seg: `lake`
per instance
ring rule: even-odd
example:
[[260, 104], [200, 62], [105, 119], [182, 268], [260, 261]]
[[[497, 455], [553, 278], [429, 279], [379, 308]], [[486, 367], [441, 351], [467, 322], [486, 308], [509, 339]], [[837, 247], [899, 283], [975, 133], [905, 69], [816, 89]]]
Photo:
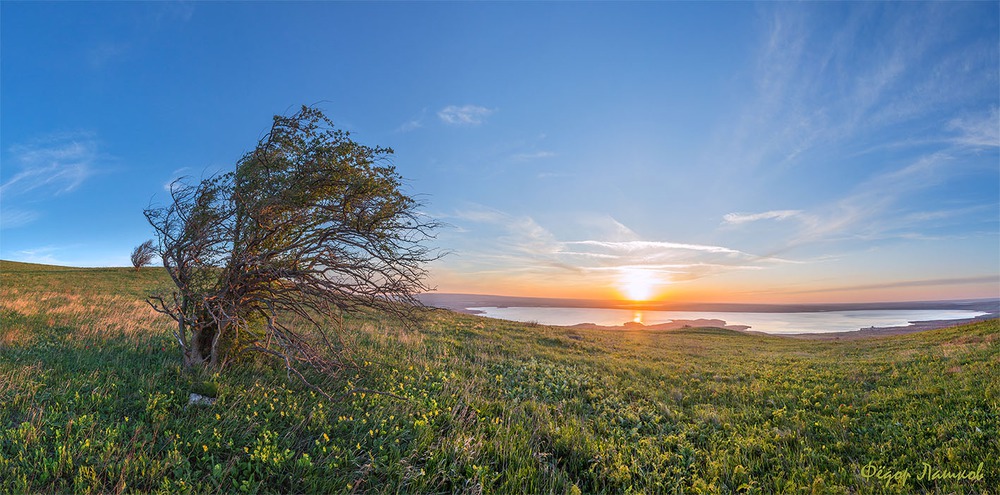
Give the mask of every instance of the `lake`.
[[478, 311], [481, 316], [517, 321], [566, 326], [584, 323], [591, 323], [604, 326], [619, 326], [629, 322], [638, 322], [648, 326], [680, 320], [713, 319], [724, 320], [727, 325], [747, 325], [751, 330], [773, 334], [822, 333], [853, 331], [875, 327], [891, 327], [908, 326], [911, 322], [941, 320], [958, 320], [978, 317], [989, 313], [971, 310], [858, 310], [774, 313], [750, 312], [714, 312], [656, 311], [588, 308], [532, 307], [475, 307], [467, 309]]

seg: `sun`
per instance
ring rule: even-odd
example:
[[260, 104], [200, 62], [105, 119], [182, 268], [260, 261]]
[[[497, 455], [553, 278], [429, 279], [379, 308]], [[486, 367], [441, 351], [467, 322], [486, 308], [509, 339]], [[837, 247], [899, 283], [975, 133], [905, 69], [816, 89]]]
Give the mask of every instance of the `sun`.
[[651, 271], [640, 268], [626, 268], [621, 270], [618, 287], [621, 292], [628, 300], [635, 301], [646, 301], [654, 297], [655, 289], [659, 282]]

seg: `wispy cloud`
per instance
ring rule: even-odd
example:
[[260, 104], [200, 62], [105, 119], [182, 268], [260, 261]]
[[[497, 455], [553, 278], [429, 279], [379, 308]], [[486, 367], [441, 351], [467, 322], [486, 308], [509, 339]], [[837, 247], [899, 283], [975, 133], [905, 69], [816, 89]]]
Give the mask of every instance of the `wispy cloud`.
[[792, 218], [800, 217], [802, 214], [802, 210], [774, 210], [758, 213], [731, 213], [724, 215], [723, 219], [725, 223], [735, 225], [764, 220], [786, 220]]
[[426, 117], [427, 109], [425, 108], [420, 113], [420, 114], [411, 118], [396, 128], [394, 132], [401, 133], [408, 133], [424, 127], [424, 121]]
[[67, 250], [67, 247], [45, 246], [17, 251], [15, 258], [19, 261], [30, 263], [34, 263], [56, 265], [69, 265], [66, 262], [56, 257], [57, 253]]
[[91, 134], [71, 134], [42, 139], [26, 144], [18, 144], [10, 147], [8, 151], [12, 162], [20, 170], [0, 186], [0, 193], [7, 197], [28, 193], [57, 195], [73, 191], [96, 172], [95, 165], [99, 157], [97, 142]]
[[423, 127], [422, 121], [417, 119], [413, 119], [406, 122], [399, 126], [396, 130], [396, 132], [404, 133], [413, 131], [419, 129]]
[[549, 151], [538, 151], [534, 152], [518, 153], [513, 155], [512, 158], [517, 161], [527, 161], [548, 158], [556, 156], [556, 153]]
[[986, 213], [993, 214], [1000, 210], [1000, 206], [996, 202], [991, 204], [982, 204], [960, 208], [951, 208], [932, 210], [924, 210], [918, 211], [908, 214], [903, 217], [907, 222], [918, 223], [930, 223], [940, 221], [949, 221], [957, 217], [962, 217], [970, 215]]
[[169, 193], [172, 192], [174, 187], [178, 180], [182, 179], [188, 171], [192, 169], [189, 167], [182, 167], [171, 172], [170, 179], [166, 181], [163, 185], [163, 190]]
[[470, 104], [470, 105], [459, 106], [451, 105], [444, 108], [437, 113], [438, 117], [444, 122], [451, 125], [470, 126], [478, 126], [485, 122], [486, 118], [495, 112], [494, 110], [484, 107]]
[[463, 229], [462, 235], [453, 240], [458, 258], [452, 262], [458, 268], [452, 273], [465, 272], [473, 279], [503, 274], [506, 281], [515, 280], [526, 286], [551, 284], [556, 281], [569, 286], [613, 286], [623, 272], [640, 270], [661, 284], [690, 281], [730, 271], [763, 269], [783, 260], [758, 256], [725, 246], [657, 240], [642, 240], [634, 231], [610, 216], [583, 216], [574, 232], [590, 232], [598, 237], [586, 239], [562, 239], [530, 216], [508, 214], [498, 210], [476, 205], [449, 215]]
[[575, 174], [563, 172], [540, 172], [536, 177], [541, 180], [554, 179], [563, 179], [577, 176]]
[[[189, 22], [194, 15], [196, 6], [193, 2], [176, 1], [152, 3], [138, 15], [131, 17], [131, 30], [120, 32], [118, 40], [106, 37], [82, 44], [84, 61], [94, 70], [102, 70], [113, 66], [129, 59], [137, 59], [142, 57], [154, 39], [154, 35], [175, 25]], [[109, 30], [104, 36], [111, 36]]]
[[852, 292], [870, 290], [903, 288], [916, 287], [930, 287], [959, 285], [982, 284], [993, 284], [1000, 283], [1000, 277], [994, 276], [976, 276], [974, 277], [943, 278], [908, 280], [903, 280], [881, 283], [832, 287], [786, 292], [790, 294], [823, 293], [828, 292]]
[[[996, 43], [962, 42], [961, 23], [949, 22], [962, 7], [942, 4], [859, 4], [846, 9], [831, 5], [809, 8], [791, 4], [767, 4], [761, 7], [766, 24], [752, 71], [753, 89], [721, 135], [726, 143], [709, 159], [725, 169], [727, 193], [764, 197], [794, 197], [793, 209], [724, 214], [722, 226], [767, 229], [772, 254], [806, 245], [836, 243], [856, 249], [868, 241], [895, 238], [933, 238], [919, 226], [917, 212], [927, 210], [930, 198], [947, 198], [953, 215], [975, 213], [961, 207], [966, 204], [954, 185], [977, 173], [986, 179], [985, 164], [1000, 144], [1000, 114], [996, 105]], [[831, 176], [830, 167], [840, 171], [830, 184], [803, 182], [805, 176]], [[817, 194], [804, 196], [786, 194], [789, 187], [808, 187]], [[872, 19], [883, 19], [881, 29], [872, 31]], [[768, 224], [783, 221], [782, 227]]]
[[510, 215], [499, 210], [478, 205], [473, 206], [456, 211], [450, 215], [445, 215], [453, 218], [481, 223], [491, 223], [498, 224], [509, 223]]
[[809, 243], [841, 239], [846, 235], [860, 239], [882, 237], [882, 233], [892, 230], [906, 217], [892, 211], [894, 206], [903, 198], [933, 186], [944, 180], [947, 167], [952, 161], [952, 156], [944, 151], [918, 157], [911, 162], [898, 168], [881, 173], [857, 185], [846, 195], [832, 204], [819, 207], [804, 223], [804, 227], [792, 242], [791, 246]]
[[957, 131], [958, 135], [954, 139], [956, 144], [977, 147], [990, 148], [1000, 147], [1000, 109], [995, 107], [983, 115], [952, 119], [948, 125], [948, 129]]
[[27, 249], [23, 249], [9, 253], [3, 253], [10, 259], [23, 262], [64, 266], [87, 267], [128, 266], [128, 260], [127, 253], [110, 253], [106, 250], [85, 244], [51, 245], [52, 244]]
[[92, 46], [87, 53], [87, 60], [92, 69], [101, 69], [113, 62], [124, 58], [132, 48], [129, 43], [122, 42], [120, 43], [105, 41]]
[[746, 254], [740, 251], [720, 246], [678, 243], [674, 242], [654, 241], [634, 241], [612, 242], [592, 240], [566, 242], [567, 245], [591, 246], [601, 248], [616, 252], [632, 253], [646, 251], [678, 250], [687, 251], [697, 251], [709, 253], [728, 254]]
[[858, 183], [838, 198], [805, 210], [780, 210], [755, 214], [725, 215], [725, 225], [749, 225], [755, 221], [769, 219], [795, 219], [784, 237], [770, 233], [773, 248], [768, 250], [764, 256], [773, 256], [806, 246], [842, 244], [844, 248], [853, 249], [875, 242], [897, 239], [920, 240], [944, 240], [955, 236], [935, 234], [935, 230], [964, 221], [979, 222], [986, 211], [995, 211], [996, 204], [986, 205], [963, 202], [961, 197], [954, 198], [950, 208], [940, 208], [928, 211], [924, 202], [909, 202], [910, 197], [918, 197], [949, 181], [956, 168], [961, 167], [963, 162], [953, 154], [954, 148], [913, 157], [896, 168], [886, 170]]
[[0, 229], [8, 229], [20, 227], [32, 223], [40, 217], [40, 213], [32, 210], [26, 210], [4, 207], [0, 216]]
[[599, 214], [597, 215], [581, 215], [577, 217], [577, 221], [583, 226], [586, 231], [591, 232], [591, 236], [596, 237], [608, 241], [635, 241], [642, 240], [640, 235], [630, 228], [622, 223], [612, 216], [607, 214]]
[[184, 23], [188, 22], [193, 18], [196, 8], [194, 3], [190, 2], [180, 1], [178, 2], [165, 2], [157, 4], [158, 9], [152, 10], [153, 28], [159, 28], [162, 24], [169, 23]]
[[[961, 23], [948, 23], [947, 6], [932, 4], [858, 4], [847, 10], [831, 5], [807, 9], [800, 5], [776, 3], [762, 6], [765, 27], [752, 71], [753, 91], [728, 128], [720, 135], [725, 145], [719, 147], [713, 160], [727, 167], [746, 172], [829, 165], [828, 150], [834, 146], [840, 154], [877, 145], [885, 148], [897, 141], [923, 143], [956, 140], [968, 145], [997, 146], [998, 120], [995, 107], [989, 114], [952, 120], [945, 126], [910, 125], [934, 117], [940, 122], [940, 112], [953, 108], [981, 105], [983, 95], [996, 95], [996, 77], [986, 78], [981, 74], [995, 74], [996, 45], [944, 49], [936, 44], [960, 36]], [[888, 18], [883, 29], [871, 30], [871, 18]]]

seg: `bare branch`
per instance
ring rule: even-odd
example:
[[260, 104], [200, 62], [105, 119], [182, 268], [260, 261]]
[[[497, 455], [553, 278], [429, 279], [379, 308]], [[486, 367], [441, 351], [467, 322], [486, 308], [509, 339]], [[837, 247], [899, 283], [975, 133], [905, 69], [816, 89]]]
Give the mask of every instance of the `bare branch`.
[[[163, 295], [150, 296], [151, 307], [172, 317], [179, 324], [175, 334], [183, 350], [186, 365], [205, 363], [219, 367], [231, 362], [233, 356], [246, 351], [259, 352], [281, 359], [288, 371], [313, 388], [303, 373], [307, 368], [325, 375], [352, 363], [341, 334], [343, 313], [374, 311], [411, 323], [420, 304], [415, 295], [426, 290], [424, 265], [440, 256], [425, 245], [439, 224], [418, 212], [420, 204], [402, 191], [402, 180], [388, 160], [392, 149], [358, 145], [317, 110], [305, 107], [291, 117], [275, 116], [271, 131], [237, 163], [234, 171], [205, 179], [194, 185], [179, 180], [170, 186], [171, 204], [144, 211], [158, 238], [158, 254], [175, 285], [174, 304], [167, 305]], [[332, 342], [326, 333], [332, 327], [339, 337]]]
[[145, 266], [150, 264], [155, 256], [156, 252], [152, 240], [147, 240], [134, 249], [131, 255], [131, 262], [136, 271]]

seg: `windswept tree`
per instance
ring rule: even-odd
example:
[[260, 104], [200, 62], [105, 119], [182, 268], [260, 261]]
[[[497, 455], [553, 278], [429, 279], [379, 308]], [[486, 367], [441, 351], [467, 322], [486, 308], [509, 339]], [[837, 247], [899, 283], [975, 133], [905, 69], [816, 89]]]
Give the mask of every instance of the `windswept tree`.
[[154, 247], [153, 240], [147, 240], [134, 249], [131, 255], [131, 263], [136, 271], [145, 266], [150, 264], [156, 255], [156, 248]]
[[149, 304], [175, 321], [174, 335], [183, 353], [183, 365], [221, 368], [242, 353], [259, 352], [280, 359], [288, 369], [310, 384], [302, 373], [307, 367], [325, 373], [342, 367], [338, 339], [330, 339], [330, 325], [347, 313], [372, 310], [406, 319], [419, 304], [415, 295], [426, 290], [424, 265], [438, 256], [425, 244], [438, 224], [418, 211], [419, 203], [402, 191], [401, 178], [388, 161], [392, 149], [359, 145], [317, 110], [305, 106], [295, 116], [275, 116], [270, 132], [236, 164], [235, 170], [191, 184], [179, 180], [170, 188], [171, 202], [164, 207], [146, 209], [144, 214], [157, 233], [159, 254], [176, 288], [171, 293], [151, 295]]

